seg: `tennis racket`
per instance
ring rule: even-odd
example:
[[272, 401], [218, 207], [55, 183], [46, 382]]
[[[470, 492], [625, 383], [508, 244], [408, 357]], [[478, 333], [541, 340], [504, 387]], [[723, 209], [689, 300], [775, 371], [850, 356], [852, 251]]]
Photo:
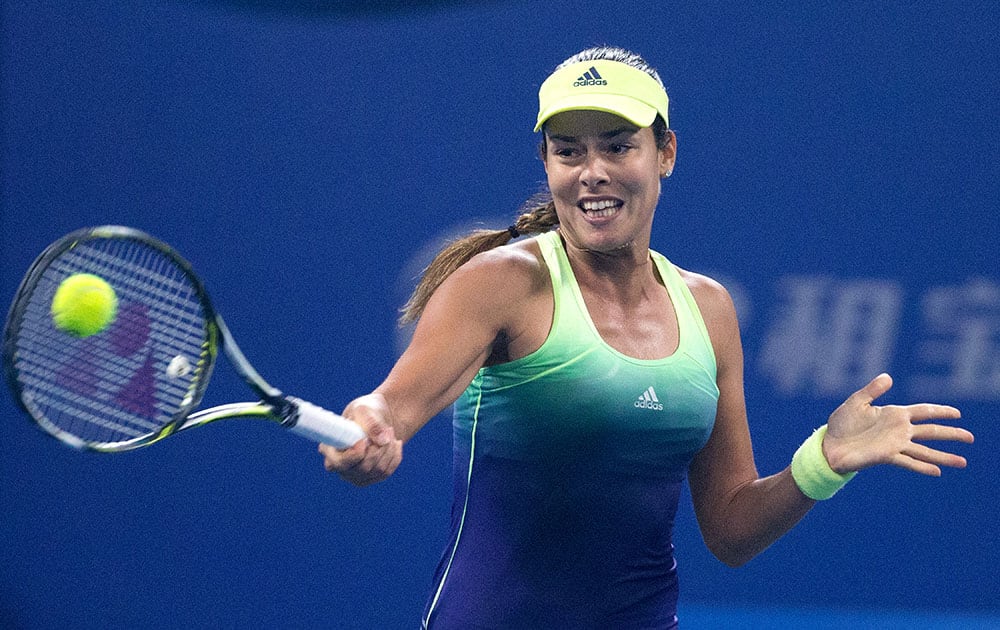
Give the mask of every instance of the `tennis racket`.
[[[138, 230], [120, 226], [102, 226], [74, 231], [49, 246], [33, 263], [19, 287], [4, 327], [2, 356], [5, 375], [21, 407], [43, 430], [72, 447], [101, 452], [119, 452], [147, 446], [177, 432], [223, 419], [250, 418], [269, 420], [307, 438], [345, 449], [366, 436], [359, 425], [308, 402], [284, 395], [261, 377], [243, 355], [189, 263], [167, 245]], [[78, 273], [96, 274], [108, 282], [119, 297], [116, 317], [104, 331], [81, 339], [57, 329], [51, 317], [51, 305], [56, 289], [65, 278]], [[234, 368], [261, 400], [219, 406], [192, 413], [199, 404], [209, 382], [220, 345]]]

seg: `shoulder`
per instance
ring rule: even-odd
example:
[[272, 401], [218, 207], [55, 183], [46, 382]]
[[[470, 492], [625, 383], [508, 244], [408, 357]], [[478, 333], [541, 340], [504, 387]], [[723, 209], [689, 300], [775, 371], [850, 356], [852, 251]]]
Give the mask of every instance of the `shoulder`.
[[499, 314], [517, 307], [525, 300], [548, 291], [550, 282], [547, 269], [538, 246], [532, 238], [485, 251], [476, 255], [461, 266], [446, 279], [430, 300], [444, 300], [455, 306], [456, 302], [467, 308], [489, 310]]
[[491, 249], [474, 256], [459, 269], [466, 272], [487, 271], [500, 271], [536, 273], [544, 265], [539, 248], [534, 239], [526, 239]]
[[739, 345], [739, 327], [734, 302], [728, 290], [718, 281], [708, 276], [683, 269], [675, 266], [678, 272], [693, 296], [707, 328], [717, 353], [732, 344]]
[[675, 268], [694, 297], [704, 317], [710, 317], [718, 315], [726, 316], [730, 314], [735, 315], [735, 310], [731, 296], [726, 288], [718, 281], [708, 276], [683, 269], [675, 265]]
[[474, 282], [482, 286], [504, 287], [508, 289], [530, 287], [547, 277], [547, 270], [538, 245], [532, 239], [506, 245], [489, 250], [476, 255], [456, 270], [453, 276], [459, 283]]

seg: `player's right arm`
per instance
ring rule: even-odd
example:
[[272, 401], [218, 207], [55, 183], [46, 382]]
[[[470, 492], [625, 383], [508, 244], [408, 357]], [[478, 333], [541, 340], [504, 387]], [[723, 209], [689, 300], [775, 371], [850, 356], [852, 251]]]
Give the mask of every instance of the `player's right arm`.
[[402, 457], [402, 443], [410, 438], [428, 421], [457, 399], [494, 350], [493, 344], [503, 332], [506, 338], [516, 338], [523, 324], [525, 307], [537, 295], [543, 284], [539, 275], [544, 269], [535, 254], [524, 246], [515, 245], [491, 250], [475, 257], [448, 277], [434, 293], [416, 326], [412, 340], [383, 383], [371, 393], [352, 400], [342, 415], [363, 426], [369, 438], [344, 451], [325, 445], [320, 446], [326, 468], [357, 485], [367, 485], [384, 479], [394, 472]]

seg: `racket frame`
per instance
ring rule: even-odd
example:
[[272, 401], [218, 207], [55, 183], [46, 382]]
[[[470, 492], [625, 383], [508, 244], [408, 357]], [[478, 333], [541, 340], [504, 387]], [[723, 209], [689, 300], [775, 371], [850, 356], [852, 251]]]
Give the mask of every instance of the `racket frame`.
[[[66, 235], [48, 246], [34, 261], [22, 279], [8, 313], [3, 332], [2, 359], [5, 376], [21, 408], [47, 433], [74, 448], [102, 452], [120, 452], [150, 445], [179, 431], [219, 420], [237, 418], [252, 418], [267, 419], [293, 431], [299, 419], [299, 405], [284, 396], [282, 392], [265, 381], [250, 363], [236, 343], [222, 317], [215, 309], [203, 284], [190, 263], [169, 245], [135, 228], [117, 225], [105, 225], [79, 229]], [[51, 263], [62, 254], [86, 241], [95, 239], [122, 239], [135, 241], [152, 248], [170, 259], [191, 283], [205, 313], [206, 336], [200, 376], [192, 384], [191, 390], [168, 422], [156, 432], [119, 442], [88, 442], [64, 430], [46, 418], [44, 413], [35, 410], [30, 397], [26, 395], [21, 386], [16, 365], [18, 331], [32, 294]], [[262, 400], [255, 403], [233, 403], [195, 412], [195, 408], [200, 404], [211, 377], [220, 344], [235, 371]], [[302, 433], [309, 434], [304, 426]]]

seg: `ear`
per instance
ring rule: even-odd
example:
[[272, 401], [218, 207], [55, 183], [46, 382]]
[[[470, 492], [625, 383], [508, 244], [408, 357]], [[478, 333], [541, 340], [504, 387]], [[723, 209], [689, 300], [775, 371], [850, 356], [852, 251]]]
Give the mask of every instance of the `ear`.
[[667, 142], [665, 147], [659, 150], [659, 171], [661, 178], [665, 178], [671, 175], [675, 165], [677, 152], [677, 138], [675, 133], [671, 130], [667, 130]]
[[538, 146], [539, 158], [543, 165], [543, 167], [546, 173], [548, 172], [547, 163], [547, 141], [544, 135], [544, 128], [543, 130], [543, 136]]

